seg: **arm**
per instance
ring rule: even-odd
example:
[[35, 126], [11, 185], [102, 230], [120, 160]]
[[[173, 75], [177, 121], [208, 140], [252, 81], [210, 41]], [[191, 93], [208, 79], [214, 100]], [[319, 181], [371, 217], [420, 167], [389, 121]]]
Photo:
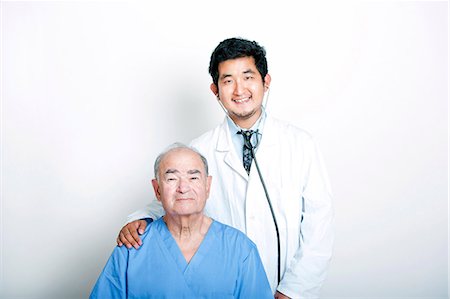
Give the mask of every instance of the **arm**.
[[131, 214], [127, 217], [127, 223], [137, 220], [150, 218], [154, 220], [158, 219], [159, 218], [163, 215], [164, 215], [164, 211], [162, 206], [160, 202], [155, 198], [152, 198], [152, 199], [149, 204], [144, 207], [146, 208], [137, 211]]
[[303, 189], [303, 206], [304, 210], [301, 222], [300, 239], [300, 246], [291, 261], [289, 261], [288, 267], [278, 288], [278, 291], [287, 296], [294, 298], [318, 298], [320, 289], [326, 277], [326, 273], [331, 259], [334, 235], [333, 224], [334, 219], [331, 200], [331, 193], [324, 165], [320, 153], [313, 143], [307, 153], [310, 161], [306, 181], [307, 182]]
[[127, 289], [126, 280], [127, 274], [128, 252], [127, 248], [122, 248], [116, 247], [113, 252], [98, 279], [90, 295], [89, 299], [104, 298], [126, 298], [127, 294]]
[[263, 266], [258, 252], [256, 246], [252, 246], [251, 250], [249, 254], [244, 260], [240, 269], [235, 294], [234, 293], [235, 298], [268, 298], [272, 299], [274, 298]]
[[153, 198], [151, 202], [143, 209], [135, 212], [128, 216], [127, 223], [122, 228], [116, 240], [119, 247], [120, 246], [124, 245], [128, 248], [133, 247], [137, 249], [143, 244], [139, 236], [141, 234], [144, 232], [148, 222], [150, 222], [159, 218], [164, 215], [164, 211], [160, 202]]

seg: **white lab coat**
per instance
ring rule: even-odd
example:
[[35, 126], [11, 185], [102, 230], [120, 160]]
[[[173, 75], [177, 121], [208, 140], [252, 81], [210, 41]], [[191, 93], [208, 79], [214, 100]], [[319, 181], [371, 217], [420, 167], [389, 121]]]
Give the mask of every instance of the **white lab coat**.
[[[277, 288], [277, 242], [275, 228], [265, 194], [254, 161], [249, 176], [243, 167], [242, 160], [235, 151], [226, 119], [221, 125], [192, 141], [191, 145], [196, 148], [207, 158], [209, 165], [209, 172], [213, 177], [210, 195], [204, 212], [216, 220], [234, 227], [244, 232], [256, 244], [273, 291], [277, 290], [292, 298], [317, 298], [325, 277], [332, 253], [333, 235], [333, 214], [330, 190], [326, 172], [321, 157], [314, 142], [308, 133], [287, 123], [267, 116], [262, 137], [256, 153], [256, 157], [271, 200], [278, 225], [281, 243], [281, 283]], [[159, 217], [163, 212], [161, 208], [154, 200], [145, 211], [140, 211], [130, 216], [129, 221], [145, 217]]]

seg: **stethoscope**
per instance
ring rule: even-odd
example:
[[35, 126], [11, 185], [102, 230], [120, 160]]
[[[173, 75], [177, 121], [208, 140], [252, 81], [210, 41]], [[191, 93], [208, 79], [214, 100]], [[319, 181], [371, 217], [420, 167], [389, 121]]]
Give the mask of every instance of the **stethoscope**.
[[[279, 285], [281, 279], [281, 272], [280, 268], [281, 264], [280, 257], [280, 240], [278, 224], [276, 218], [270, 198], [267, 188], [265, 183], [258, 163], [255, 154], [255, 150], [258, 146], [260, 141], [259, 138], [258, 131], [257, 129], [255, 133], [256, 137], [256, 143], [254, 146], [249, 139], [244, 138], [244, 145], [247, 149], [251, 151], [251, 154], [253, 159], [262, 185], [264, 190], [268, 205], [269, 206], [276, 232], [277, 240], [277, 250], [278, 256], [277, 263], [278, 261], [277, 268], [278, 272], [277, 273], [277, 280]], [[220, 105], [228, 117], [234, 122], [229, 115], [228, 111], [225, 108], [221, 102], [218, 94], [216, 94], [217, 99]], [[269, 89], [267, 86], [267, 92], [265, 98], [266, 98], [265, 103], [262, 107], [267, 107], [267, 102], [269, 97]], [[242, 134], [244, 130], [241, 129]]]

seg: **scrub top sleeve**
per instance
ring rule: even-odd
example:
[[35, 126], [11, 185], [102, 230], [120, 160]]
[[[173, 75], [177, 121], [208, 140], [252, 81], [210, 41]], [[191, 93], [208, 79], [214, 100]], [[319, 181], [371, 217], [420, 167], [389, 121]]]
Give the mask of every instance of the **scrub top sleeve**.
[[239, 270], [239, 274], [238, 278], [237, 285], [234, 296], [236, 298], [268, 298], [273, 299], [273, 295], [264, 269], [258, 252], [256, 246], [252, 246], [248, 256], [243, 261]]
[[127, 298], [127, 272], [128, 260], [129, 254], [128, 249], [124, 247], [116, 247], [114, 250], [96, 283], [89, 298], [92, 299], [96, 299], [109, 298], [113, 299], [120, 298]]

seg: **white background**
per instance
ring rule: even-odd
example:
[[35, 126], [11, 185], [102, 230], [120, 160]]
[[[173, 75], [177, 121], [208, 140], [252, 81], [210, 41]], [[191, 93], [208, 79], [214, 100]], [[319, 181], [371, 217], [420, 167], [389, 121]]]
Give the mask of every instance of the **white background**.
[[314, 135], [324, 155], [334, 193], [337, 232], [334, 258], [323, 292], [323, 298], [448, 298], [448, 2], [352, 2], [214, 1], [190, 1], [174, 0], [143, 2], [2, 2], [1, 23], [1, 298], [86, 298], [113, 248], [116, 236], [128, 214], [144, 206], [152, 195], [152, 164], [158, 152], [174, 141], [186, 142], [223, 121], [222, 112], [209, 88], [211, 80], [207, 71], [210, 55], [215, 46], [225, 38], [239, 36], [257, 41], [266, 48], [272, 81], [268, 110], [273, 115], [302, 127]]

